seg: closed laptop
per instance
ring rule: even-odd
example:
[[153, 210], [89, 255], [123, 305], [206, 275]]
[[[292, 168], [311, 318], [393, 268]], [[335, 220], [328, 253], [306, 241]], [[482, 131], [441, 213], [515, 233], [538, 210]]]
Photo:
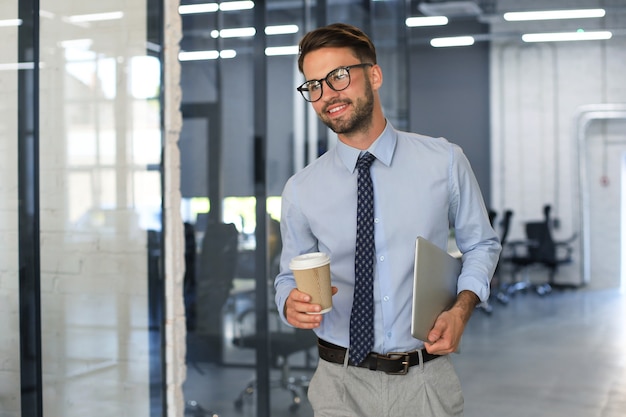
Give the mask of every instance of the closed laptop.
[[457, 281], [461, 271], [461, 260], [452, 256], [447, 252], [422, 237], [418, 237], [416, 241], [414, 275], [411, 332], [413, 337], [423, 341], [428, 341], [427, 336], [440, 313], [452, 306], [456, 299], [457, 289]]

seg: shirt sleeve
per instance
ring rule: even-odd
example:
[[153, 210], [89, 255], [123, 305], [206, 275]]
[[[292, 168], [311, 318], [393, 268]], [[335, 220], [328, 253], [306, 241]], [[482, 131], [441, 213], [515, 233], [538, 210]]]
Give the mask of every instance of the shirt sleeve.
[[281, 210], [281, 226], [282, 250], [280, 260], [280, 269], [274, 283], [275, 293], [275, 301], [281, 317], [284, 322], [288, 324], [284, 315], [284, 307], [287, 299], [290, 293], [296, 286], [295, 280], [293, 274], [289, 268], [289, 263], [292, 258], [298, 255], [305, 253], [313, 252], [317, 250], [317, 241], [310, 229], [308, 220], [297, 204], [297, 197], [296, 188], [292, 180], [287, 182], [283, 192]]
[[490, 296], [490, 283], [500, 255], [501, 249], [499, 238], [490, 223], [480, 188], [467, 158], [459, 147], [453, 144], [451, 155], [451, 173], [450, 177], [451, 197], [449, 212], [449, 219], [454, 231], [457, 246], [462, 254], [462, 271], [457, 284], [457, 292], [468, 290], [474, 292], [484, 303]]

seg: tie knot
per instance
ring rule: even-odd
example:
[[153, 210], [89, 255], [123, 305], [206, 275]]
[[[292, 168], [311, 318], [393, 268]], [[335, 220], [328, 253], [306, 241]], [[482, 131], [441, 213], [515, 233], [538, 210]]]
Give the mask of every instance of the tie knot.
[[359, 158], [357, 162], [357, 167], [359, 170], [364, 169], [369, 169], [372, 163], [376, 158], [373, 154], [367, 152], [362, 155]]

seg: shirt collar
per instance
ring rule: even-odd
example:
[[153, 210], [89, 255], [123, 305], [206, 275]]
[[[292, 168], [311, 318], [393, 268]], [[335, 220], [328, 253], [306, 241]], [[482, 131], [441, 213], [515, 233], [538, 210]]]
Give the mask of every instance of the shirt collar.
[[[377, 160], [387, 166], [390, 166], [397, 141], [397, 136], [395, 130], [389, 121], [387, 121], [386, 126], [381, 134], [366, 151], [369, 152], [375, 156]], [[364, 151], [347, 145], [341, 141], [337, 141], [337, 151], [340, 158], [343, 163], [350, 172], [354, 172], [358, 158]]]

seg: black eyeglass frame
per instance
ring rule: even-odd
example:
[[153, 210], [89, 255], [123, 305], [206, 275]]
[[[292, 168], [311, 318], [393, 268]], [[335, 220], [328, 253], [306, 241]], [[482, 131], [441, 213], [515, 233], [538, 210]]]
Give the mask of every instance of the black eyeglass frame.
[[[353, 68], [372, 66], [375, 64], [369, 63], [360, 63], [356, 64], [347, 66], [343, 66], [336, 68], [331, 71], [322, 79], [312, 80], [308, 80], [296, 88], [301, 94], [305, 101], [310, 102], [314, 102], [318, 101], [322, 98], [323, 94], [323, 80], [328, 86], [328, 87], [335, 91], [342, 91], [346, 89], [350, 86], [351, 81], [350, 70]], [[333, 86], [329, 79], [331, 75], [340, 70], [346, 70], [348, 77], [348, 82], [346, 86], [342, 88], [338, 89]], [[319, 84], [321, 93], [319, 97], [315, 100], [310, 100], [305, 96], [305, 92], [310, 91], [306, 85], [315, 82]]]

